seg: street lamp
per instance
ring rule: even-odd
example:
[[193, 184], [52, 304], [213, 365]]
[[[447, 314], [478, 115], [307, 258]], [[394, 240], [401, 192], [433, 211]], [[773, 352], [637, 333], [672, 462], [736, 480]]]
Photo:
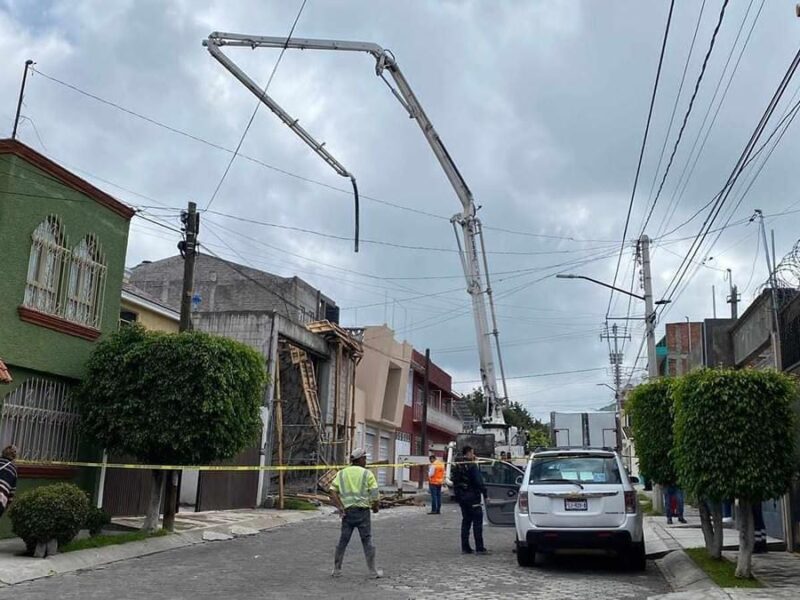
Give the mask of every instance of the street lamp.
[[648, 367], [650, 377], [654, 379], [658, 376], [656, 353], [655, 334], [655, 325], [656, 315], [654, 305], [663, 305], [669, 303], [671, 300], [660, 300], [653, 303], [650, 282], [649, 269], [645, 268], [645, 294], [641, 295], [619, 288], [615, 286], [587, 276], [574, 274], [556, 274], [556, 278], [565, 279], [582, 279], [613, 290], [625, 295], [644, 301], [646, 310], [645, 318], [647, 330]]
[[645, 301], [645, 296], [632, 293], [633, 292], [628, 291], [586, 276], [574, 274], [557, 274], [555, 278], [566, 279], [583, 279], [616, 291], [623, 294]]

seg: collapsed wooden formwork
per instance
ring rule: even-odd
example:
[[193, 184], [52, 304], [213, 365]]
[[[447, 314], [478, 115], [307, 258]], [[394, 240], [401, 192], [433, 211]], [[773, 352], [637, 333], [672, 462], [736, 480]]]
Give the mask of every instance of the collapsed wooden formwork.
[[[293, 467], [331, 465], [341, 464], [352, 450], [354, 429], [355, 369], [363, 354], [360, 339], [337, 325], [328, 321], [316, 321], [306, 326], [309, 331], [323, 337], [330, 347], [333, 366], [333, 409], [323, 412], [319, 399], [318, 378], [314, 361], [308, 352], [286, 340], [279, 342], [279, 376], [276, 387], [275, 421], [278, 464], [287, 464]], [[336, 470], [324, 471], [320, 477], [320, 471], [299, 469], [288, 473], [280, 471], [278, 475], [279, 503], [283, 501], [285, 492], [299, 493], [304, 490], [327, 489]]]

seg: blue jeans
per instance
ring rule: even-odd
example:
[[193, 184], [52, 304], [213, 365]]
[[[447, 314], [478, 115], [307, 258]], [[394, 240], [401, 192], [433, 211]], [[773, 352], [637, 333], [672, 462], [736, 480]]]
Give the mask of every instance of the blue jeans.
[[429, 484], [429, 489], [431, 497], [431, 512], [436, 514], [440, 513], [441, 507], [441, 492], [442, 486], [434, 484]]
[[[682, 490], [676, 486], [668, 486], [664, 493], [664, 498], [665, 512], [667, 519], [671, 519], [674, 517], [682, 518], [684, 514], [684, 496]], [[672, 511], [672, 499], [676, 499], [677, 510], [674, 514]]]
[[480, 497], [476, 505], [471, 501], [460, 501], [460, 506], [462, 514], [461, 535], [461, 543], [462, 551], [467, 551], [471, 550], [469, 537], [470, 529], [472, 529], [475, 541], [475, 550], [480, 551], [485, 550], [483, 535], [483, 511], [480, 502]]
[[348, 508], [345, 512], [345, 516], [342, 518], [340, 539], [335, 551], [334, 564], [335, 569], [339, 570], [341, 569], [345, 552], [351, 538], [353, 531], [357, 529], [359, 533], [368, 567], [372, 572], [375, 568], [375, 557], [376, 551], [372, 542], [370, 509], [364, 508]]

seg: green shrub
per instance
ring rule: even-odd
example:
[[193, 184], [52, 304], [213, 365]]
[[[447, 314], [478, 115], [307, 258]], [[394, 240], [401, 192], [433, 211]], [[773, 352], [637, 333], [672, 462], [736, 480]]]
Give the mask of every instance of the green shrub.
[[673, 439], [673, 413], [672, 384], [666, 377], [652, 382], [642, 384], [634, 388], [626, 400], [625, 410], [631, 420], [631, 426], [641, 473], [645, 473], [650, 481], [663, 485], [670, 485], [676, 483], [677, 477], [672, 453], [674, 444]]
[[102, 532], [103, 528], [111, 523], [111, 516], [102, 509], [93, 506], [88, 509], [85, 525], [92, 537], [99, 535]]
[[22, 494], [16, 499], [9, 512], [13, 532], [23, 540], [29, 553], [33, 552], [38, 543], [45, 543], [55, 538], [60, 546], [66, 544], [74, 538], [86, 521], [89, 508], [89, 503], [85, 492], [73, 484], [61, 483], [36, 488]]

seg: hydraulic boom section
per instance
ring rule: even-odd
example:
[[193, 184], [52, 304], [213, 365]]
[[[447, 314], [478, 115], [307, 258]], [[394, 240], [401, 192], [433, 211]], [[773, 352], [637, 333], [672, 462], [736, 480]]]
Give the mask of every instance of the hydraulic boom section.
[[[214, 58], [221, 63], [338, 173], [355, 181], [348, 171], [319, 143], [261, 89], [222, 52], [222, 46], [262, 48], [364, 52], [372, 55], [376, 59], [375, 73], [383, 80], [411, 118], [416, 121], [446, 175], [462, 205], [462, 210], [451, 218], [458, 243], [460, 257], [473, 310], [479, 355], [482, 386], [487, 405], [484, 427], [493, 430], [498, 441], [506, 437], [507, 429], [502, 410], [508, 398], [483, 235], [472, 193], [441, 140], [433, 125], [407, 82], [391, 52], [374, 43], [332, 40], [259, 36], [214, 32], [203, 43]], [[503, 396], [498, 393], [495, 353], [503, 387]], [[391, 77], [394, 85], [384, 76], [387, 71]], [[494, 339], [495, 348], [493, 353], [490, 337]]]

